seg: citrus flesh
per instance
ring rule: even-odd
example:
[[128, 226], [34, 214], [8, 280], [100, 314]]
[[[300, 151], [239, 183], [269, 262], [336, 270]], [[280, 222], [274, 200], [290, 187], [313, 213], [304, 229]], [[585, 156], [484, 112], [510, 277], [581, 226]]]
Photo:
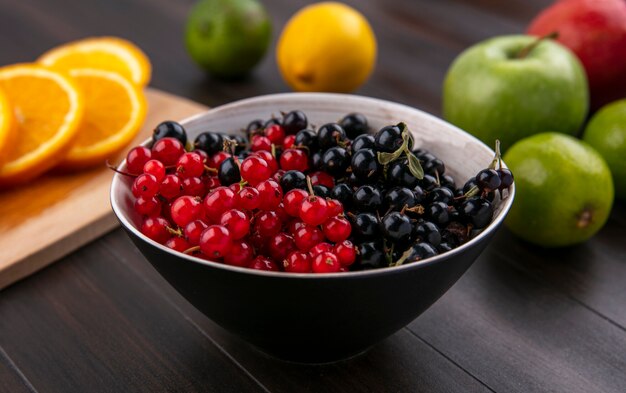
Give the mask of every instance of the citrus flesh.
[[515, 201], [505, 221], [508, 227], [518, 236], [532, 243], [546, 247], [566, 246], [582, 242], [594, 235], [605, 223], [609, 216], [614, 196], [613, 184], [609, 168], [603, 158], [588, 144], [567, 135], [556, 133], [542, 133], [520, 140], [511, 147], [504, 156], [504, 160], [515, 176], [516, 190]]
[[138, 133], [146, 115], [146, 100], [141, 89], [120, 75], [114, 72], [92, 69], [75, 69], [70, 72], [70, 76], [76, 81], [84, 98], [84, 114], [71, 148], [59, 167], [66, 169], [79, 169], [85, 166], [101, 164], [127, 145]]
[[620, 100], [608, 105], [604, 107], [593, 116], [586, 128], [584, 134], [583, 139], [597, 150], [604, 158], [607, 162], [613, 176], [616, 197], [626, 201], [626, 100]]
[[141, 87], [149, 83], [151, 75], [151, 65], [146, 55], [134, 44], [126, 40], [115, 37], [95, 37], [76, 41], [56, 47], [43, 54], [38, 60], [40, 64], [64, 71], [80, 68], [93, 68], [117, 72]]
[[0, 89], [0, 167], [8, 158], [8, 149], [11, 149], [10, 145], [14, 135], [14, 118], [11, 106], [5, 94]]
[[373, 71], [376, 57], [376, 42], [374, 34], [368, 22], [362, 14], [345, 4], [334, 2], [322, 2], [304, 7], [290, 19], [282, 32], [278, 42], [276, 58], [283, 78], [291, 88], [297, 91], [351, 92], [363, 84]]
[[24, 183], [53, 167], [63, 159], [78, 129], [83, 113], [83, 100], [77, 85], [69, 76], [35, 64], [19, 64], [0, 68], [0, 87], [5, 93], [12, 107], [16, 122], [15, 139], [6, 150], [6, 161], [0, 168], [0, 186]]

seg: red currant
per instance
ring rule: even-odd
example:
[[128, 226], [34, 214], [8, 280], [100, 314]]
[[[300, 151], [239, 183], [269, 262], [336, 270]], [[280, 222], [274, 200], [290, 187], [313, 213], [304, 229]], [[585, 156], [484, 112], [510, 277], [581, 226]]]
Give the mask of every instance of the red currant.
[[322, 242], [317, 244], [308, 251], [312, 258], [324, 252], [333, 252], [333, 245], [327, 242]]
[[276, 181], [276, 182], [280, 183], [281, 180], [286, 171], [282, 170], [283, 169], [278, 169], [277, 172], [276, 170], [272, 176], [272, 180]]
[[179, 157], [176, 166], [176, 171], [179, 176], [183, 179], [193, 177], [199, 177], [203, 174], [204, 170], [204, 165], [201, 158], [198, 154], [194, 153], [185, 153]]
[[316, 171], [311, 174], [310, 175], [312, 185], [322, 185], [327, 187], [331, 189], [335, 186], [335, 182], [333, 177], [329, 174], [325, 172], [320, 171]]
[[160, 161], [167, 167], [175, 165], [177, 163], [178, 159], [185, 151], [183, 144], [179, 140], [169, 137], [168, 137], [157, 140], [152, 147], [152, 158], [156, 159]]
[[295, 251], [289, 254], [286, 259], [283, 260], [283, 267], [286, 272], [297, 273], [311, 273], [311, 259], [307, 253]]
[[172, 237], [165, 242], [165, 246], [174, 250], [181, 252], [183, 252], [191, 247], [189, 243], [184, 239], [180, 237]]
[[183, 233], [188, 242], [192, 245], [195, 246], [199, 244], [201, 234], [208, 226], [201, 220], [197, 219], [188, 223], [184, 228]]
[[266, 257], [262, 256], [258, 256], [250, 263], [249, 268], [257, 270], [272, 271], [279, 271], [279, 269], [275, 262]]
[[159, 189], [159, 184], [157, 181], [156, 177], [150, 174], [141, 174], [135, 179], [132, 187], [132, 191], [133, 195], [137, 198], [139, 197], [150, 198], [156, 195]]
[[299, 217], [300, 209], [303, 201], [308, 197], [308, 193], [301, 189], [292, 189], [285, 194], [283, 201], [285, 210], [287, 214], [293, 217]]
[[301, 220], [297, 219], [293, 219], [288, 223], [287, 228], [288, 233], [295, 235], [296, 231], [301, 228], [301, 227], [306, 225]]
[[185, 196], [181, 196], [172, 203], [170, 211], [172, 219], [178, 226], [183, 227], [190, 222], [199, 218], [202, 213], [202, 206], [200, 197]]
[[260, 135], [256, 135], [252, 137], [251, 142], [251, 151], [254, 151], [267, 150], [267, 151], [271, 150], [271, 142], [267, 137]]
[[254, 251], [251, 245], [245, 241], [241, 240], [237, 241], [233, 241], [228, 253], [224, 255], [224, 263], [232, 266], [247, 267], [251, 262], [254, 256]]
[[261, 202], [259, 208], [262, 210], [273, 210], [279, 205], [282, 200], [283, 195], [281, 186], [277, 182], [273, 180], [265, 180], [257, 185], [256, 187], [260, 194], [260, 198]]
[[221, 214], [228, 210], [235, 208], [236, 201], [234, 192], [227, 187], [221, 186], [208, 193], [204, 200], [204, 211], [205, 215], [210, 222], [215, 223], [219, 221]]
[[220, 258], [228, 253], [232, 244], [232, 239], [228, 230], [223, 225], [211, 225], [204, 230], [201, 235], [199, 245], [202, 252], [207, 256], [211, 258]]
[[299, 216], [302, 220], [304, 222], [310, 225], [316, 226], [321, 224], [328, 219], [328, 205], [327, 201], [323, 198], [316, 196], [310, 196], [303, 200], [300, 209]]
[[279, 124], [275, 124], [270, 126], [265, 129], [265, 136], [269, 139], [271, 143], [276, 145], [280, 145], [285, 137], [285, 132], [282, 126], [278, 125]]
[[342, 204], [341, 203], [341, 202], [336, 199], [327, 199], [329, 217], [332, 217], [340, 215], [340, 214], [344, 213], [344, 209]]
[[281, 202], [274, 210], [274, 211], [282, 222], [286, 222], [291, 218], [286, 212], [284, 208], [284, 204]]
[[324, 241], [324, 236], [322, 231], [317, 227], [304, 224], [296, 231], [293, 237], [296, 245], [298, 249], [304, 252], [308, 251], [317, 244]]
[[249, 210], [253, 210], [258, 208], [261, 202], [260, 195], [259, 191], [255, 188], [251, 187], [243, 187], [237, 195], [237, 206], [242, 209]]
[[231, 157], [231, 154], [228, 153], [223, 151], [221, 151], [215, 154], [216, 155], [211, 156], [207, 162], [207, 166], [208, 166], [215, 169], [219, 168], [222, 162], [226, 159]]
[[312, 267], [313, 273], [334, 273], [339, 271], [341, 266], [337, 257], [337, 256], [332, 253], [328, 252], [324, 252], [319, 254], [313, 259]]
[[288, 149], [293, 147], [295, 143], [296, 136], [297, 135], [293, 134], [285, 137], [282, 143], [284, 149]]
[[250, 230], [250, 221], [246, 214], [240, 210], [232, 209], [225, 212], [221, 215], [220, 222], [224, 227], [228, 229], [231, 236], [233, 240], [237, 240], [247, 236]]
[[168, 200], [172, 200], [177, 197], [181, 195], [182, 189], [181, 179], [177, 175], [169, 174], [164, 177], [163, 181], [160, 186], [159, 190], [159, 194], [163, 197]]
[[202, 197], [205, 193], [206, 188], [201, 178], [197, 177], [190, 177], [182, 180], [182, 187], [183, 195], [196, 196]]
[[146, 147], [142, 146], [137, 146], [130, 150], [127, 155], [126, 160], [126, 168], [129, 173], [134, 175], [138, 175], [142, 173], [145, 163], [151, 159], [152, 154], [151, 150]]
[[159, 243], [165, 243], [169, 239], [170, 235], [168, 228], [169, 224], [167, 220], [162, 217], [149, 217], [144, 220], [142, 224], [141, 229], [142, 234], [155, 241]]
[[262, 158], [258, 156], [250, 156], [244, 159], [240, 167], [241, 178], [249, 183], [250, 185], [255, 186], [259, 183], [270, 178], [272, 172], [266, 161]]
[[296, 170], [304, 172], [308, 169], [308, 157], [306, 153], [302, 150], [296, 149], [286, 149], [282, 154], [280, 158], [280, 166], [284, 171], [292, 170]]
[[134, 204], [134, 208], [136, 212], [142, 215], [149, 216], [155, 216], [160, 214], [161, 210], [161, 202], [155, 197], [146, 198], [140, 197], [135, 200]]
[[211, 176], [207, 178], [205, 186], [207, 186], [205, 188], [210, 191], [214, 190], [216, 188], [221, 186], [221, 185], [217, 176]]
[[346, 240], [350, 236], [351, 230], [351, 225], [348, 220], [344, 217], [333, 217], [325, 221], [322, 225], [322, 229], [326, 238], [332, 242], [337, 243]]
[[144, 164], [143, 169], [143, 173], [151, 174], [156, 178], [157, 182], [161, 183], [164, 179], [166, 172], [165, 167], [160, 161], [156, 160], [149, 160]]
[[265, 150], [263, 150], [256, 152], [255, 155], [265, 160], [271, 170], [272, 174], [276, 172], [279, 168], [278, 163], [273, 155], [269, 151]]
[[265, 211], [257, 214], [255, 218], [254, 226], [255, 232], [259, 233], [263, 238], [268, 238], [279, 233], [282, 227], [282, 223], [278, 216], [275, 212], [271, 211]]
[[349, 266], [355, 262], [357, 253], [356, 248], [353, 243], [348, 240], [341, 241], [343, 242], [337, 243], [334, 247], [334, 252], [342, 266]]
[[191, 152], [194, 153], [200, 156], [201, 159], [203, 164], [204, 164], [208, 161], [209, 157], [207, 153], [205, 151], [198, 149], [195, 150]]
[[296, 246], [294, 242], [293, 237], [284, 233], [278, 233], [270, 239], [267, 248], [270, 257], [275, 261], [282, 261], [291, 252], [296, 250]]

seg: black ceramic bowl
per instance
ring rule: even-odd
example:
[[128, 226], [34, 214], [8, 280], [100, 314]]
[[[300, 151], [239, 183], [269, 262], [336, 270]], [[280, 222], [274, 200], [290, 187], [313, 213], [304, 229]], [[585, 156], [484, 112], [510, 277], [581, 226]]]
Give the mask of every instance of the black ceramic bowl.
[[[131, 180], [124, 176], [114, 175], [111, 191], [112, 208], [129, 236], [157, 271], [190, 302], [210, 319], [267, 353], [285, 360], [309, 363], [323, 363], [347, 358], [364, 351], [409, 323], [436, 301], [460, 278], [487, 245], [502, 222], [512, 203], [514, 188], [503, 201], [497, 200], [493, 222], [469, 242], [451, 251], [420, 262], [379, 270], [322, 275], [312, 274], [293, 274], [250, 270], [202, 260], [175, 252], [149, 239], [138, 230], [139, 219], [132, 207]], [[216, 108], [182, 122], [192, 138], [203, 131], [237, 132], [251, 120], [294, 109], [304, 110], [312, 124], [319, 125], [337, 120], [347, 113], [357, 111], [366, 115], [373, 129], [403, 121], [412, 131], [417, 145], [430, 150], [445, 162], [449, 172], [460, 185], [489, 164], [494, 152], [474, 137], [443, 121], [416, 109], [382, 100], [355, 96], [331, 94], [279, 94], [248, 99]]]

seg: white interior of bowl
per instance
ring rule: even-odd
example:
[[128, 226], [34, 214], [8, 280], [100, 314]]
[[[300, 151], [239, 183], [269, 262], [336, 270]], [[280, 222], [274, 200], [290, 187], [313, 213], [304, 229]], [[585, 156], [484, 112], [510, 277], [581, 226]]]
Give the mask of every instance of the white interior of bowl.
[[[442, 120], [420, 110], [404, 105], [382, 100], [360, 96], [322, 93], [288, 93], [256, 97], [239, 101], [212, 109], [206, 112], [181, 121], [192, 141], [200, 132], [211, 131], [233, 134], [239, 133], [253, 119], [268, 119], [273, 115], [279, 117], [281, 111], [286, 112], [296, 109], [302, 110], [307, 116], [311, 125], [318, 126], [341, 119], [346, 113], [359, 112], [365, 115], [374, 131], [386, 125], [402, 122], [407, 124], [415, 139], [415, 147], [422, 147], [430, 151], [446, 164], [446, 174], [451, 175], [459, 186], [480, 171], [488, 166], [493, 158], [494, 151], [474, 137]], [[134, 211], [132, 194], [130, 190], [132, 179], [116, 174], [112, 182], [111, 197], [112, 207], [123, 224], [145, 240], [169, 252], [174, 252], [142, 235], [138, 229], [140, 219]], [[467, 243], [449, 252], [460, 252], [491, 230], [503, 219], [512, 202], [514, 191], [513, 186], [510, 190], [510, 196], [501, 201], [497, 198], [493, 223], [483, 232]], [[203, 263], [213, 263], [179, 253], [181, 257]], [[244, 270], [258, 274], [286, 274], [282, 273], [253, 271], [249, 269]], [[438, 260], [439, 256], [426, 259], [423, 263], [432, 263]], [[369, 274], [373, 271], [342, 273], [345, 274]], [[219, 264], [224, 268], [240, 270], [240, 268]], [[120, 170], [125, 171], [125, 160], [120, 166]], [[403, 269], [412, 264], [389, 269]], [[388, 269], [379, 269], [374, 272], [384, 271]]]

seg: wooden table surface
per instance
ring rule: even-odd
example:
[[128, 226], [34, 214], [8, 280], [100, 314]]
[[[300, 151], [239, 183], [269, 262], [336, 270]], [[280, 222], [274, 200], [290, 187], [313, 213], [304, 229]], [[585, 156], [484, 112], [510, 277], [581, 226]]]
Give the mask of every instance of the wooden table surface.
[[[154, 271], [119, 228], [0, 293], [0, 392], [133, 392], [137, 391], [282, 392], [366, 391], [373, 392], [454, 392], [477, 391], [506, 392], [626, 392], [626, 206], [617, 204], [607, 225], [594, 239], [582, 245], [557, 251], [539, 250], [517, 240], [504, 228], [470, 270], [435, 305], [405, 328], [356, 359], [332, 365], [312, 367], [282, 363], [264, 356], [211, 322], [188, 304]], [[53, 45], [90, 35], [118, 35], [133, 40], [147, 52], [154, 64], [153, 86], [213, 106], [250, 96], [288, 91], [276, 69], [273, 51], [249, 79], [227, 83], [208, 78], [189, 61], [182, 44], [183, 25], [192, 0], [34, 0], [24, 1], [0, 0], [0, 64], [29, 61]], [[398, 101], [439, 115], [442, 81], [448, 65], [465, 47], [490, 36], [520, 32], [548, 0], [350, 0], [370, 19], [379, 41], [378, 66], [372, 78], [358, 93]], [[290, 15], [307, 2], [300, 0], [265, 0], [277, 33]]]

